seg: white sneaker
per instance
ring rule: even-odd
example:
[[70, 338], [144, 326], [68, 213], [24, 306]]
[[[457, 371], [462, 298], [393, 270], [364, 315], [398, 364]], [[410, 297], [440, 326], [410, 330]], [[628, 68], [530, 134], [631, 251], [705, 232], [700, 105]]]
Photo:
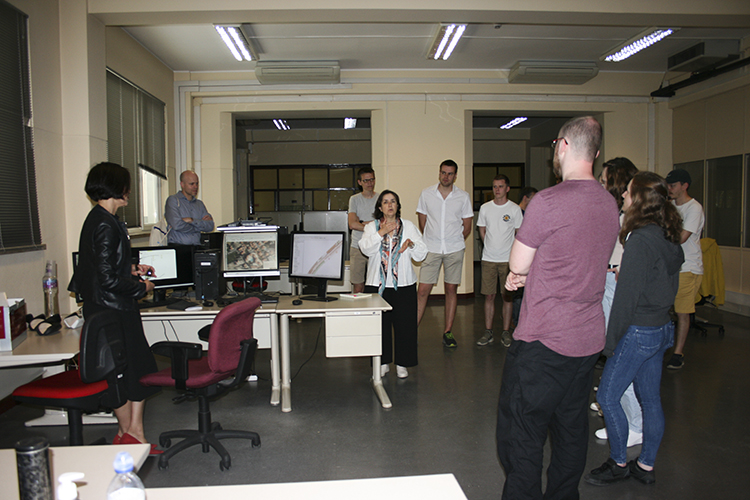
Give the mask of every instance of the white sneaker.
[[[630, 447], [642, 444], [643, 434], [632, 431], [629, 431], [627, 445], [627, 447]], [[606, 428], [601, 428], [595, 432], [595, 437], [599, 439], [606, 440], [608, 439]]]
[[383, 377], [389, 372], [390, 368], [388, 364], [382, 364], [381, 367], [381, 377]]
[[600, 409], [599, 403], [595, 401], [590, 404], [590, 410], [598, 412]]
[[408, 377], [408, 372], [407, 368], [402, 366], [396, 365], [396, 367], [397, 377], [403, 379]]

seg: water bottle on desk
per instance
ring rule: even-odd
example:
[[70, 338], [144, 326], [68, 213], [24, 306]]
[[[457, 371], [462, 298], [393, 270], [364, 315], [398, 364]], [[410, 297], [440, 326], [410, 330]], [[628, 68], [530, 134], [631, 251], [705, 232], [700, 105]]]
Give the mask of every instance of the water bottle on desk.
[[134, 462], [132, 456], [127, 452], [119, 452], [116, 456], [114, 462], [114, 469], [117, 474], [110, 484], [107, 491], [107, 500], [145, 500], [146, 497], [144, 485], [139, 478], [133, 471]]
[[56, 261], [48, 260], [46, 264], [46, 270], [43, 279], [44, 307], [45, 317], [48, 318], [59, 313], [58, 287], [58, 283], [56, 271]]

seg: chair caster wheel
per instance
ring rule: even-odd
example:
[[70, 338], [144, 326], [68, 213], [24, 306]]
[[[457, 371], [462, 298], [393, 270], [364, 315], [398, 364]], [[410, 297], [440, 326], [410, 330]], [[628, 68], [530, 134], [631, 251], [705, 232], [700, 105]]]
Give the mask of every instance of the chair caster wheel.
[[169, 466], [169, 465], [168, 461], [162, 461], [160, 458], [158, 465], [159, 470], [168, 470]]
[[253, 449], [254, 448], [259, 448], [261, 445], [260, 437], [256, 439], [252, 439], [251, 441]]
[[220, 470], [225, 471], [225, 470], [229, 470], [231, 467], [231, 461], [230, 459], [224, 460], [222, 459], [220, 462]]

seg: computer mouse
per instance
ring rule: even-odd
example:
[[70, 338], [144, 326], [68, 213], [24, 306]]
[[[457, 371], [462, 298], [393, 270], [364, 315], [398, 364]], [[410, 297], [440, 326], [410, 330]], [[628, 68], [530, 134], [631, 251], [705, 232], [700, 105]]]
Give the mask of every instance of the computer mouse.
[[298, 299], [296, 299], [292, 301], [292, 304], [296, 306], [296, 305], [300, 305], [302, 304], [302, 300]]
[[204, 301], [202, 305], [205, 307], [211, 307], [215, 304], [211, 301]]

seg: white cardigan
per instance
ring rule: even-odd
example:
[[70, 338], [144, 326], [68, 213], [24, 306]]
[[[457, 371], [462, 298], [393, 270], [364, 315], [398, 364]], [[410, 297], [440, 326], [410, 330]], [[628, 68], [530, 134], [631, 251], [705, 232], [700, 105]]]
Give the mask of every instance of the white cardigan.
[[[398, 286], [412, 286], [418, 280], [411, 260], [418, 262], [424, 260], [428, 251], [421, 234], [415, 225], [410, 221], [401, 219], [403, 227], [402, 236], [402, 242], [410, 239], [414, 244], [414, 248], [408, 248], [399, 256]], [[380, 250], [383, 237], [379, 235], [374, 221], [365, 225], [363, 235], [359, 242], [360, 249], [369, 259], [366, 280], [366, 285], [379, 287], [381, 262]], [[392, 288], [392, 279], [388, 279], [385, 287]], [[392, 276], [391, 265], [389, 261], [388, 276]], [[387, 234], [388, 239], [392, 237]]]

